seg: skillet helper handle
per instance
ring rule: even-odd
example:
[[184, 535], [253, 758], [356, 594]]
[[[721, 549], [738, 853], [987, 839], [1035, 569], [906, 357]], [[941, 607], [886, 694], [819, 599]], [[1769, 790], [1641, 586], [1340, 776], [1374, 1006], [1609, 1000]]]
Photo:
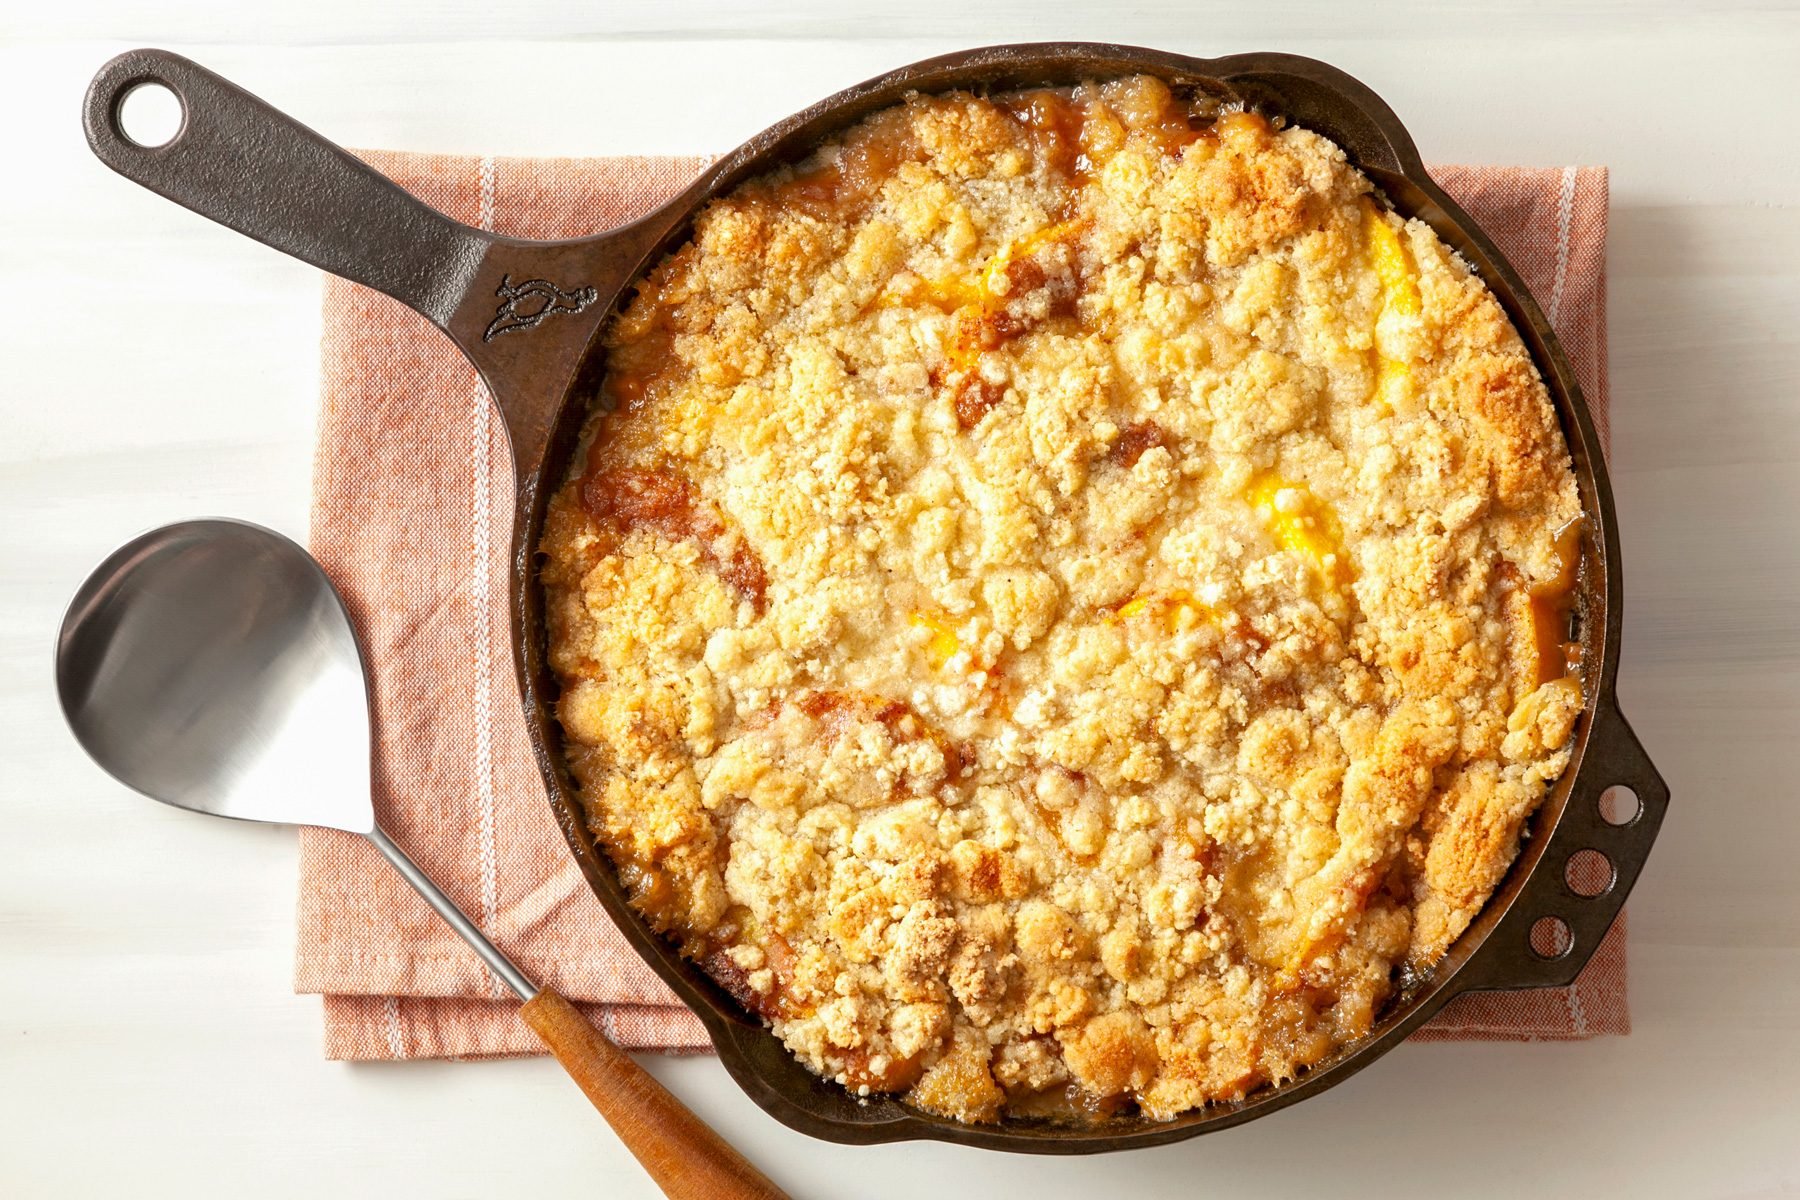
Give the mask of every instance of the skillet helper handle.
[[552, 990], [544, 989], [522, 1006], [520, 1013], [662, 1190], [672, 1200], [788, 1200], [788, 1197], [624, 1052], [596, 1030], [572, 1003]]
[[[1569, 986], [1580, 974], [1617, 918], [1646, 861], [1666, 811], [1671, 793], [1611, 695], [1604, 697], [1595, 714], [1579, 787], [1572, 793], [1540, 863], [1479, 952], [1480, 959], [1458, 977], [1459, 990], [1499, 990]], [[1614, 788], [1628, 789], [1636, 798], [1635, 811], [1627, 804], [1609, 813], [1606, 795]], [[1533, 937], [1533, 929], [1540, 921], [1561, 922], [1560, 936]], [[1591, 851], [1604, 857], [1604, 866], [1591, 859], [1585, 872], [1571, 865], [1576, 856]]]
[[[119, 55], [99, 69], [85, 96], [83, 118], [89, 146], [106, 165], [142, 186], [212, 220], [327, 271], [381, 291], [405, 303], [444, 328], [475, 276], [494, 237], [436, 212], [334, 144], [221, 77], [182, 56], [158, 49], [137, 49]], [[183, 108], [180, 128], [168, 142], [151, 148], [130, 140], [120, 120], [123, 101], [135, 88], [159, 84], [174, 93]]]

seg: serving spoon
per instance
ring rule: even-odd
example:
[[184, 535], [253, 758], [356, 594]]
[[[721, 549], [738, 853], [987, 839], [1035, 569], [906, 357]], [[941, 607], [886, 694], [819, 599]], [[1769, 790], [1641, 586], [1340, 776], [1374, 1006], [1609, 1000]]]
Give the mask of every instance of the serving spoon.
[[522, 1001], [521, 1014], [663, 1191], [674, 1200], [787, 1200], [784, 1194], [554, 990], [537, 986], [476, 927], [377, 824], [370, 795], [368, 694], [361, 651], [341, 599], [316, 561], [296, 543], [268, 529], [240, 521], [211, 519], [177, 523], [146, 533], [117, 550], [83, 583], [66, 613], [57, 644], [56, 681], [64, 714], [83, 748], [118, 781], [158, 801], [199, 812], [247, 820], [332, 828], [364, 836]]

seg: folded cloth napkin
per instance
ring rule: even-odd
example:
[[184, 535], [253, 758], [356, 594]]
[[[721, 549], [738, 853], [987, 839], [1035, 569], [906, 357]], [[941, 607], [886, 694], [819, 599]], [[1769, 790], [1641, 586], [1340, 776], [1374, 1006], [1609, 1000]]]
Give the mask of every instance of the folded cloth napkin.
[[[708, 1045], [700, 1024], [620, 940], [565, 848], [545, 800], [512, 682], [505, 594], [512, 478], [503, 431], [471, 366], [425, 320], [379, 294], [331, 278], [324, 293], [323, 385], [310, 545], [347, 600], [373, 670], [375, 806], [387, 830], [524, 970], [585, 1004], [607, 1033], [627, 1047], [692, 1052]], [[296, 991], [323, 994], [327, 1056], [342, 1059], [493, 1056], [541, 1051], [499, 983], [359, 837], [309, 828], [302, 831]], [[1604, 168], [1538, 169], [1448, 166], [1433, 171], [1511, 257], [1560, 333], [1605, 436], [1607, 409], [1604, 270], [1608, 180]], [[463, 221], [505, 234], [546, 239], [577, 236], [628, 221], [680, 190], [706, 163], [698, 158], [517, 159], [372, 152], [365, 159], [420, 198]], [[1628, 1031], [1623, 918], [1573, 988], [1462, 997], [1416, 1036], [1422, 1039], [1568, 1039]]]

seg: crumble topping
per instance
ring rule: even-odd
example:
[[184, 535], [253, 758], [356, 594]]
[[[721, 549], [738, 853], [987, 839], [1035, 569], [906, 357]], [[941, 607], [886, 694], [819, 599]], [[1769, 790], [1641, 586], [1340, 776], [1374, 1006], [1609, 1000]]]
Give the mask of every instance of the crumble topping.
[[1184, 99], [1145, 77], [1011, 97], [919, 96], [868, 119], [804, 163], [744, 185], [700, 214], [691, 241], [654, 269], [607, 333], [608, 369], [577, 467], [552, 502], [541, 548], [560, 719], [591, 823], [642, 911], [822, 1075], [969, 1122], [1037, 1112], [1170, 1116], [1287, 1078], [1369, 1031], [1402, 966], [1429, 967], [1477, 913], [1515, 855], [1524, 822], [1564, 768], [1583, 695], [1565, 643], [1580, 511], [1568, 455], [1542, 382], [1496, 300], [1423, 223], [1401, 220], [1322, 136]]

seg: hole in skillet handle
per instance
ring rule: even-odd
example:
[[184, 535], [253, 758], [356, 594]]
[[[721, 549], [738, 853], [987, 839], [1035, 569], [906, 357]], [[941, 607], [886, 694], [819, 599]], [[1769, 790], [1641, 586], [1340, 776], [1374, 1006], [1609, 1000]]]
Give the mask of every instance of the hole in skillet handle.
[[1602, 896], [1611, 889], [1616, 880], [1616, 871], [1611, 860], [1602, 852], [1588, 848], [1578, 851], [1567, 860], [1564, 871], [1564, 880], [1571, 893], [1586, 900]]
[[155, 79], [142, 79], [126, 84], [112, 107], [112, 123], [118, 136], [138, 149], [155, 150], [169, 146], [180, 137], [187, 124], [186, 106], [178, 92], [165, 82]]
[[1643, 811], [1643, 805], [1636, 792], [1626, 785], [1615, 785], [1603, 791], [1598, 801], [1600, 816], [1610, 825], [1616, 827], [1628, 826], [1637, 820]]
[[1535, 921], [1530, 930], [1529, 943], [1532, 953], [1542, 960], [1553, 961], [1567, 957], [1574, 947], [1574, 938], [1572, 930], [1566, 921], [1557, 916], [1544, 916]]

